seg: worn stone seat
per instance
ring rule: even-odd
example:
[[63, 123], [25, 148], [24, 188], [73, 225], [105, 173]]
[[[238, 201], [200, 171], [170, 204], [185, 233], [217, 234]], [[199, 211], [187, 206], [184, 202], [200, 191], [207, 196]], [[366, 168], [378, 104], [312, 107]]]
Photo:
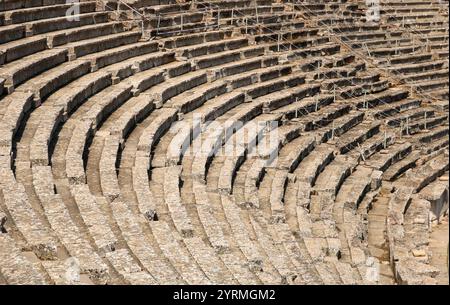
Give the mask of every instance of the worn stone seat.
[[320, 145], [314, 149], [314, 153], [310, 154], [300, 163], [299, 167], [295, 171], [301, 174], [296, 176], [298, 180], [309, 183], [313, 185], [318, 175], [323, 169], [326, 165], [334, 159], [334, 154], [332, 150], [329, 146], [325, 145]]
[[184, 11], [189, 9], [191, 5], [191, 3], [170, 3], [166, 4], [155, 5], [148, 7], [143, 7], [140, 11], [145, 13], [146, 14], [152, 14], [156, 15], [161, 14], [176, 13]]
[[[448, 117], [444, 100], [448, 95], [447, 62], [448, 52], [447, 9], [436, 1], [382, 1], [380, 21], [370, 22], [364, 11], [367, 4], [344, 1], [304, 1], [300, 3], [239, 0], [226, 1], [124, 0], [145, 15], [144, 21], [127, 6], [116, 1], [82, 1], [83, 10], [70, 22], [62, 11], [70, 6], [61, 0], [8, 1], [0, 3], [0, 174], [0, 237], [19, 261], [0, 251], [0, 283], [27, 283], [72, 284], [65, 276], [67, 258], [80, 261], [80, 284], [319, 284], [434, 283], [435, 271], [430, 267], [427, 229], [423, 220], [434, 208], [423, 200], [434, 202], [436, 216], [445, 212], [446, 189], [435, 181], [448, 172]], [[25, 281], [23, 268], [29, 268], [30, 278]], [[17, 268], [15, 275], [7, 268]]]
[[408, 97], [410, 93], [406, 90], [398, 89], [389, 89], [372, 95], [368, 96], [370, 97], [364, 96], [348, 100], [356, 104], [357, 109], [366, 108], [372, 108], [377, 107], [381, 105], [383, 106], [400, 101]]
[[345, 181], [342, 185], [336, 198], [333, 208], [333, 214], [338, 227], [341, 231], [340, 235], [342, 248], [341, 253], [348, 256], [353, 264], [360, 266], [366, 264], [366, 258], [365, 251], [366, 247], [365, 243], [363, 214], [356, 212], [370, 191], [376, 191], [380, 184], [379, 178], [380, 172], [373, 171], [364, 167], [358, 167]]
[[447, 77], [446, 70], [438, 70], [436, 71], [420, 73], [416, 73], [412, 75], [409, 75], [404, 78], [405, 81], [410, 81], [415, 82], [413, 81], [428, 80], [432, 80], [438, 78], [445, 78]]
[[[36, 1], [24, 0], [15, 1], [13, 0], [7, 0], [3, 1], [0, 7], [0, 11], [4, 11], [17, 9], [34, 7], [43, 5], [43, 1], [41, 0]], [[45, 2], [46, 5], [52, 5], [65, 4], [65, 0], [50, 0]]]
[[[36, 166], [32, 168], [34, 186], [38, 196], [43, 205], [48, 218], [52, 227], [69, 252], [80, 260], [82, 272], [87, 274], [94, 280], [106, 280], [108, 274], [101, 274], [107, 272], [106, 267], [101, 261], [94, 251], [88, 244], [88, 241], [83, 237], [70, 218], [68, 210], [63, 207], [62, 198], [54, 193], [54, 186], [52, 177], [51, 168], [47, 166]], [[98, 248], [106, 252], [113, 251], [115, 246], [116, 241], [104, 218], [103, 214], [98, 209], [94, 209], [96, 204], [91, 204], [86, 207], [83, 202], [77, 201], [78, 208], [82, 211], [83, 220], [89, 225], [91, 235], [94, 239]], [[86, 248], [81, 251], [72, 245], [75, 239]], [[77, 193], [78, 196], [89, 196], [85, 189], [82, 193]], [[59, 212], [60, 216], [56, 216], [55, 212]], [[57, 223], [62, 220], [65, 222]]]
[[439, 80], [431, 81], [419, 82], [413, 83], [413, 85], [418, 91], [423, 92], [428, 92], [436, 90], [444, 89], [448, 88], [449, 82], [448, 78], [445, 80]]
[[248, 39], [244, 38], [239, 38], [235, 39], [230, 39], [214, 42], [208, 42], [186, 47], [178, 48], [176, 50], [178, 56], [188, 58], [193, 58], [199, 56], [201, 56], [218, 52], [222, 52], [228, 50], [238, 49], [243, 47], [248, 46]]
[[179, 188], [181, 168], [176, 166], [174, 167], [170, 167], [165, 169], [166, 173], [164, 176], [164, 184], [165, 200], [167, 204], [169, 210], [171, 214], [176, 227], [180, 234], [185, 237], [192, 237], [194, 233], [193, 227], [186, 212], [186, 209], [181, 200], [179, 193]]
[[38, 127], [40, 137], [33, 140], [33, 145], [30, 157], [33, 164], [48, 164], [48, 153], [45, 148], [50, 144], [55, 131], [59, 124], [88, 98], [111, 84], [111, 78], [110, 74], [104, 73], [99, 73], [96, 75], [88, 75], [88, 77], [84, 79], [82, 78], [68, 86], [62, 91], [58, 91], [54, 96], [53, 94], [39, 110], [45, 112]]
[[444, 62], [438, 61], [433, 61], [435, 62], [427, 63], [420, 63], [416, 64], [404, 65], [393, 67], [387, 68], [390, 70], [394, 73], [397, 74], [410, 74], [420, 72], [418, 73], [442, 68], [444, 64]]
[[170, 127], [173, 122], [176, 121], [178, 112], [176, 109], [166, 108], [162, 108], [161, 110], [157, 110], [158, 113], [154, 121], [147, 127], [145, 129], [141, 135], [137, 147], [137, 152], [140, 156], [144, 156], [150, 159], [151, 164], [151, 154], [152, 150], [163, 134], [165, 134]]
[[[4, 12], [4, 22], [6, 25], [10, 24], [14, 24], [27, 22], [35, 20], [52, 18], [56, 17], [65, 16], [67, 11], [71, 8], [71, 4], [63, 3], [65, 4], [56, 4], [44, 6], [39, 6], [24, 8], [9, 10]], [[77, 6], [79, 9], [80, 13], [86, 13], [95, 11], [96, 7], [96, 1], [87, 1], [85, 2], [80, 2]]]
[[36, 54], [30, 55], [22, 59], [20, 63], [12, 62], [1, 67], [0, 70], [0, 76], [5, 79], [5, 86], [9, 93], [13, 92], [16, 86], [33, 77], [53, 67], [66, 61], [68, 54], [66, 50], [60, 50], [54, 49], [52, 50], [47, 50]]
[[353, 150], [358, 150], [362, 143], [368, 139], [378, 134], [380, 130], [381, 123], [376, 121], [374, 122], [364, 122], [360, 124], [356, 127], [347, 132], [342, 136], [338, 138], [335, 144], [337, 149], [341, 154], [345, 154]]
[[[158, 173], [160, 169], [164, 170], [164, 168], [158, 168]], [[155, 173], [155, 175], [159, 175], [157, 174]], [[230, 257], [229, 259], [231, 259]]]
[[402, 100], [395, 102], [376, 107], [376, 111], [374, 111], [373, 115], [375, 119], [381, 119], [390, 117], [396, 114], [410, 109], [414, 109], [420, 107], [422, 103], [422, 100], [407, 98], [409, 99]]
[[[162, 260], [155, 252], [154, 248], [149, 245], [148, 238], [144, 233], [140, 225], [134, 222], [130, 222], [129, 219], [134, 219], [137, 215], [132, 212], [127, 205], [118, 199], [116, 199], [111, 206], [114, 217], [118, 224], [124, 238], [128, 245], [140, 262], [159, 283], [171, 283], [178, 284], [185, 283], [185, 280], [173, 271], [166, 262]], [[167, 234], [167, 231], [163, 230], [163, 234]], [[113, 251], [111, 255], [115, 255]]]
[[301, 38], [308, 38], [316, 36], [319, 30], [320, 29], [308, 29], [300, 28], [300, 29], [293, 31], [287, 32], [278, 32], [271, 34], [265, 34], [255, 35], [255, 42], [259, 43], [264, 42], [268, 42], [280, 40], [295, 40]]
[[422, 107], [423, 108], [418, 108], [404, 111], [397, 115], [390, 117], [386, 120], [387, 125], [394, 127], [398, 127], [402, 124], [408, 123], [408, 125], [410, 121], [412, 124], [415, 120], [424, 118], [425, 117], [429, 118], [433, 118], [435, 114], [434, 110], [435, 109]]
[[[130, 228], [128, 224], [122, 220], [130, 219], [129, 212], [124, 207], [119, 204], [115, 204], [113, 210], [115, 218], [118, 222], [124, 236], [131, 248], [134, 254], [138, 257], [140, 262], [146, 267], [157, 280], [158, 282], [163, 283], [167, 282], [172, 283], [180, 283], [179, 279], [168, 269], [158, 271], [155, 264], [159, 264], [162, 262], [156, 258], [148, 244], [145, 238], [137, 239], [133, 232], [138, 232], [141, 227]], [[119, 203], [117, 195], [119, 190], [115, 167], [117, 152], [119, 145], [118, 138], [113, 136], [108, 135], [106, 139], [108, 141], [100, 156], [100, 180], [102, 192], [104, 192], [105, 198], [97, 197], [96, 200], [105, 200], [105, 205], [107, 200], [111, 200], [115, 203]], [[113, 99], [111, 103], [122, 103], [131, 93], [131, 87], [125, 87], [125, 94], [118, 90], [119, 95], [116, 102], [115, 102], [113, 93], [112, 97]], [[135, 277], [129, 272], [124, 272], [124, 278]], [[140, 280], [147, 277], [144, 273], [133, 280]], [[144, 210], [148, 206], [142, 207], [145, 212], [151, 212], [155, 210]], [[114, 256], [113, 252], [107, 257]], [[117, 258], [111, 257], [114, 262]], [[119, 261], [118, 264], [124, 264]], [[124, 219], [124, 215], [128, 215]], [[137, 245], [134, 241], [138, 241]], [[120, 270], [119, 266], [116, 267]], [[118, 105], [112, 107], [121, 106]], [[140, 235], [143, 236], [142, 232]]]
[[283, 120], [290, 120], [311, 114], [318, 111], [323, 108], [330, 105], [334, 102], [334, 97], [327, 95], [320, 95], [318, 94], [311, 97], [306, 97], [295, 101], [285, 106], [283, 106], [275, 110], [274, 113], [278, 113], [283, 114]]
[[[203, 284], [210, 283], [210, 280], [206, 277], [201, 269], [197, 267], [193, 270], [190, 270], [192, 267], [188, 264], [194, 262], [189, 257], [187, 252], [179, 253], [181, 252], [175, 253], [177, 252], [173, 251], [179, 247], [176, 242], [172, 234], [168, 235], [166, 232], [168, 231], [168, 227], [166, 223], [160, 222], [153, 222], [152, 225], [152, 229], [157, 232], [156, 236], [158, 237], [159, 243], [166, 255], [172, 262], [176, 263], [179, 268], [181, 273], [187, 282], [193, 284]], [[190, 243], [189, 246], [193, 246]], [[198, 251], [202, 251], [199, 248]]]
[[179, 25], [175, 25], [162, 28], [158, 28], [150, 30], [149, 35], [153, 37], [169, 38], [181, 33], [184, 34], [196, 34], [200, 32], [203, 32], [208, 29], [217, 29], [217, 27], [214, 23], [210, 24], [203, 22], [198, 22], [194, 23], [184, 23]]
[[[57, 246], [55, 236], [50, 232], [48, 227], [43, 225], [42, 220], [38, 218], [35, 211], [31, 206], [28, 198], [25, 193], [24, 187], [17, 182], [11, 170], [3, 167], [0, 172], [2, 178], [0, 186], [3, 194], [3, 203], [9, 211], [12, 220], [23, 235], [27, 243], [26, 249], [27, 248], [35, 253], [37, 257], [43, 260], [51, 260], [57, 258]], [[34, 222], [30, 220], [34, 218]]]
[[68, 51], [68, 57], [70, 61], [81, 56], [102, 51], [108, 49], [131, 43], [138, 42], [141, 38], [141, 32], [125, 32], [123, 33], [113, 34], [102, 37], [89, 39], [78, 42], [70, 43], [64, 46]]
[[215, 207], [211, 205], [208, 197], [208, 193], [205, 185], [195, 180], [194, 179], [192, 188], [193, 188], [197, 212], [204, 229], [209, 240], [212, 245], [214, 250], [218, 253], [225, 253], [230, 251], [230, 247], [227, 240], [216, 217], [217, 212]]
[[300, 137], [290, 142], [290, 145], [286, 146], [287, 150], [285, 149], [280, 152], [279, 158], [279, 162], [276, 167], [282, 169], [286, 169], [290, 172], [293, 172], [298, 166], [302, 161], [305, 158], [313, 151], [316, 145], [316, 142], [314, 138], [310, 136]]
[[[362, 49], [366, 52], [368, 51], [370, 54], [375, 56], [380, 57], [384, 55], [396, 55], [409, 52], [416, 52], [422, 49], [422, 47], [418, 45], [410, 45], [414, 42], [411, 38], [395, 37], [385, 37], [384, 39], [364, 40], [353, 42], [354, 41], [347, 42], [351, 47], [357, 49]], [[394, 50], [389, 51], [388, 48], [392, 48]]]
[[214, 30], [212, 31], [208, 31], [201, 33], [187, 34], [180, 36], [176, 36], [168, 38], [163, 39], [162, 42], [163, 46], [168, 49], [179, 48], [210, 42], [223, 40], [230, 37], [233, 31], [229, 30]]
[[447, 136], [449, 132], [449, 130], [448, 126], [441, 126], [431, 130], [430, 132], [423, 135], [421, 135], [418, 137], [418, 141], [421, 143], [432, 143], [432, 142], [440, 139], [443, 137]]

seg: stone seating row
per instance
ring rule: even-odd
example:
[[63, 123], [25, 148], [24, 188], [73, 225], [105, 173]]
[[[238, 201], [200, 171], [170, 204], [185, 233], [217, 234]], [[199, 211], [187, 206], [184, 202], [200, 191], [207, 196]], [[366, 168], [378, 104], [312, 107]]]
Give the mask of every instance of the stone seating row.
[[[176, 203], [180, 198], [180, 187], [178, 184], [181, 179], [180, 173], [182, 169], [181, 166], [171, 167], [170, 173], [166, 173], [166, 168], [159, 168], [154, 174], [152, 180], [162, 179], [163, 181], [165, 196], [164, 201], [171, 200], [167, 204], [170, 211], [171, 218], [177, 230], [181, 221], [189, 225], [191, 229], [177, 233], [180, 237], [195, 261], [196, 261], [203, 272], [196, 274], [188, 271], [190, 268], [188, 264], [181, 264], [180, 258], [172, 258], [176, 250], [179, 246], [175, 245], [173, 241], [174, 237], [166, 233], [160, 232], [155, 236], [158, 240], [160, 246], [163, 250], [167, 248], [165, 255], [171, 260], [180, 261], [176, 265], [181, 272], [191, 274], [188, 276], [195, 279], [191, 281], [198, 281], [200, 275], [204, 272], [208, 276], [204, 278], [208, 282], [212, 280], [221, 282], [225, 279], [231, 280], [229, 273], [223, 265], [213, 248], [206, 245], [198, 236], [200, 228], [196, 227], [193, 233], [194, 225], [187, 222], [191, 222], [185, 211], [186, 203]], [[151, 223], [152, 230], [156, 226], [160, 226], [161, 221]], [[166, 196], [169, 191], [174, 192], [172, 196]], [[194, 250], [192, 245], [196, 245], [198, 249]], [[216, 263], [215, 267], [211, 266], [211, 262]], [[187, 262], [187, 257], [181, 259]], [[169, 228], [164, 229], [169, 233]], [[174, 171], [178, 173], [174, 177]], [[194, 238], [194, 242], [190, 241]], [[180, 212], [177, 212], [178, 208]]]
[[0, 11], [14, 10], [16, 9], [27, 8], [46, 5], [52, 5], [65, 4], [65, 0], [45, 0], [47, 1], [39, 0], [22, 0], [18, 1], [10, 0], [6, 0], [1, 3]]
[[[287, 252], [284, 252], [283, 247], [279, 246], [277, 250], [272, 246], [263, 245], [265, 246], [261, 246], [261, 250], [266, 254], [269, 264], [273, 265], [280, 274], [282, 278], [275, 279], [271, 279], [271, 282], [276, 283], [298, 282], [302, 280], [295, 274], [301, 270], [289, 270], [285, 268], [288, 264], [292, 265], [293, 263], [292, 259], [289, 259]], [[228, 220], [232, 228], [235, 226], [232, 221], [237, 219], [238, 215], [236, 211], [238, 210], [234, 207], [235, 211], [231, 210], [229, 206], [230, 200], [235, 200], [234, 197], [224, 197], [227, 195], [222, 195], [222, 203]], [[264, 220], [258, 221], [251, 219], [251, 224], [255, 231], [256, 229], [258, 238], [267, 241], [274, 237], [266, 234], [259, 223]], [[251, 253], [247, 255], [247, 253], [250, 249], [244, 250], [245, 244], [243, 239], [248, 238], [241, 233], [235, 232], [233, 231], [237, 241], [245, 255], [250, 257]], [[254, 271], [258, 270], [265, 272], [268, 266], [264, 262], [264, 265], [254, 265]], [[259, 277], [265, 282], [266, 282], [262, 274], [258, 272]], [[274, 251], [279, 251], [278, 255], [271, 257], [272, 253], [276, 253]], [[280, 260], [284, 256], [284, 262]]]
[[[145, 235], [140, 224], [136, 223], [132, 225], [129, 223], [129, 219], [139, 219], [138, 215], [134, 214], [118, 195], [119, 193], [119, 187], [116, 170], [116, 161], [120, 144], [118, 135], [107, 133], [102, 131], [96, 133], [94, 143], [99, 143], [101, 133], [102, 141], [105, 141], [105, 146], [99, 153], [97, 162], [99, 162], [99, 188], [96, 192], [101, 192], [100, 195], [96, 193], [96, 201], [104, 205], [108, 205], [109, 200], [113, 200], [111, 206], [114, 219], [119, 227], [122, 235], [133, 254], [135, 255], [145, 269], [153, 278], [149, 277], [147, 273], [140, 272], [137, 266], [132, 268], [138, 272], [135, 279], [134, 271], [120, 273], [128, 280], [142, 281], [147, 279], [149, 283], [180, 283], [184, 281], [177, 276], [175, 271], [168, 266], [164, 260], [155, 253], [155, 250]], [[123, 253], [118, 257], [112, 252], [106, 255], [119, 265], [114, 267], [120, 271], [123, 266], [123, 260], [129, 261], [130, 258], [126, 258]], [[88, 169], [88, 181], [92, 181], [90, 169]], [[108, 123], [105, 128], [109, 130]], [[137, 100], [135, 104], [139, 104], [139, 100]], [[134, 106], [132, 102], [129, 108]], [[91, 155], [90, 158], [96, 158]]]
[[23, 65], [12, 62], [3, 66], [0, 73], [7, 75], [5, 84], [9, 92], [13, 91], [15, 87], [27, 80], [43, 72], [53, 79], [58, 75], [56, 70], [45, 71], [65, 62], [68, 58], [73, 60], [78, 56], [82, 56], [98, 52], [85, 58], [90, 61], [93, 71], [103, 67], [109, 65], [125, 60], [133, 56], [137, 56], [156, 51], [157, 43], [137, 43], [140, 38], [140, 32], [124, 32], [124, 33], [102, 36], [98, 38], [90, 39], [68, 44], [63, 47], [59, 47], [34, 54], [24, 57], [23, 61]]
[[406, 99], [395, 102], [383, 105], [376, 107], [376, 111], [375, 108], [373, 112], [373, 117], [378, 120], [382, 119], [387, 118], [398, 113], [411, 109], [419, 108], [421, 106], [422, 102], [421, 100], [417, 99], [408, 98]]
[[33, 138], [32, 143], [32, 147], [30, 153], [30, 159], [33, 164], [38, 164], [45, 165], [49, 164], [49, 160], [48, 147], [53, 137], [57, 127], [60, 124], [77, 108], [88, 98], [105, 88], [111, 85], [111, 75], [107, 73], [99, 71], [78, 80], [65, 87], [63, 91], [59, 91], [50, 97], [38, 111], [42, 111], [46, 114], [40, 118], [40, 123], [38, 127], [38, 137]]
[[[51, 221], [52, 228], [56, 230], [57, 234], [71, 255], [80, 262], [82, 269], [82, 273], [87, 273], [90, 277], [98, 282], [100, 277], [102, 283], [109, 281], [108, 274], [105, 274], [105, 268], [96, 256], [96, 253], [106, 253], [107, 257], [111, 258], [111, 262], [116, 270], [128, 281], [132, 283], [153, 283], [148, 274], [140, 271], [140, 267], [131, 264], [133, 260], [124, 250], [120, 251], [120, 260], [127, 260], [129, 269], [123, 270], [122, 266], [116, 266], [117, 258], [114, 252], [117, 246], [116, 241], [103, 214], [99, 209], [100, 203], [91, 196], [87, 185], [76, 185], [69, 189], [69, 185], [67, 185], [68, 192], [72, 194], [78, 210], [91, 235], [97, 247], [95, 251], [90, 246], [81, 234], [70, 217], [68, 212], [64, 207], [63, 198], [59, 195], [53, 195], [54, 190], [62, 191], [60, 181], [56, 189], [51, 180], [52, 174], [50, 167], [35, 166], [32, 170], [34, 187], [42, 204], [44, 205], [47, 217]], [[65, 271], [57, 264], [44, 264], [52, 277], [56, 283], [67, 283], [62, 279]], [[55, 204], [58, 208], [56, 214], [52, 214]], [[63, 191], [64, 201], [68, 200]], [[103, 219], [100, 223], [97, 219]], [[82, 249], [78, 248], [82, 243]], [[139, 271], [139, 275], [134, 273]], [[64, 216], [62, 219], [58, 216]]]
[[433, 141], [439, 140], [443, 137], [448, 136], [449, 131], [448, 126], [440, 126], [436, 128], [431, 130], [430, 132], [420, 136], [419, 137], [418, 139], [421, 144], [425, 143], [430, 144], [428, 143], [433, 143]]
[[68, 52], [65, 50], [53, 49], [51, 50], [47, 50], [36, 54], [30, 55], [19, 62], [21, 63], [13, 62], [5, 65], [0, 68], [2, 77], [5, 81], [4, 85], [10, 94], [16, 86], [37, 75], [66, 61]]
[[[156, 250], [151, 246], [145, 233], [139, 222], [131, 222], [130, 219], [139, 219], [139, 217], [131, 211], [129, 206], [119, 198], [116, 198], [111, 205], [113, 216], [116, 221], [124, 239], [130, 249], [139, 260], [142, 265], [155, 279], [159, 283], [163, 283], [180, 284], [188, 282], [189, 277], [185, 278], [178, 274], [168, 262], [164, 258], [157, 254]], [[166, 235], [168, 234], [163, 229], [163, 234]], [[171, 257], [175, 257], [175, 251], [171, 256]], [[166, 252], [163, 253], [167, 256]]]
[[295, 31], [299, 29], [304, 28], [305, 24], [303, 21], [299, 21], [294, 19], [295, 20], [290, 20], [286, 22], [280, 22], [265, 24], [264, 27], [261, 27], [256, 24], [242, 24], [240, 28], [240, 33], [248, 35], [249, 34], [253, 35], [260, 34], [273, 34], [273, 32], [277, 32], [286, 30], [291, 29]]
[[[94, 239], [98, 248], [102, 251], [107, 252], [114, 250], [116, 241], [114, 236], [109, 228], [103, 215], [93, 197], [91, 197], [86, 185], [74, 186], [72, 192], [83, 219], [89, 228], [91, 235]], [[54, 191], [55, 187], [53, 182], [51, 168], [48, 166], [34, 166], [32, 169], [34, 187], [39, 198], [40, 198], [43, 203], [49, 199], [46, 197], [51, 197], [56, 194]]]

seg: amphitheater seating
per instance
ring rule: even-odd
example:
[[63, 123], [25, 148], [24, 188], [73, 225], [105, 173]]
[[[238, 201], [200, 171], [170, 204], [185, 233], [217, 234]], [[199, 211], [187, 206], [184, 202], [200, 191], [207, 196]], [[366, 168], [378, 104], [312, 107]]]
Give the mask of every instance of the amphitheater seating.
[[[39, 271], [24, 255], [15, 243], [14, 240], [5, 234], [0, 235], [1, 249], [1, 254], [3, 265], [6, 267], [2, 267], [1, 270], [2, 274], [10, 284], [19, 284], [40, 285], [45, 283], [44, 277]], [[14, 270], [9, 268], [14, 267]], [[8, 268], [5, 266], [9, 266]]]
[[[82, 1], [74, 6], [63, 0], [29, 1], [4, 1], [0, 5], [0, 284], [284, 284], [436, 284], [448, 271], [431, 259], [436, 248], [428, 246], [435, 224], [448, 216], [448, 105], [448, 7], [438, 1], [381, 1], [380, 20], [368, 21], [366, 1], [309, 1], [231, 0], [186, 1], [164, 0]], [[80, 266], [80, 277], [66, 278], [67, 265], [74, 261]]]

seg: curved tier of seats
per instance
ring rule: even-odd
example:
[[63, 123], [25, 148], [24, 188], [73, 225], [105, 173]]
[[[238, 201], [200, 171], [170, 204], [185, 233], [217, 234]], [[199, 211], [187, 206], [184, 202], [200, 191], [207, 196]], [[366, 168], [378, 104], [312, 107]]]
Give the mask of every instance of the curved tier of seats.
[[[414, 284], [441, 283], [444, 277], [442, 226], [448, 216], [448, 144], [448, 46], [448, 13], [438, 1], [381, 1], [380, 21], [367, 20], [365, 1], [308, 1], [232, 0], [185, 1], [165, 0], [83, 1], [72, 5], [60, 0], [43, 1], [3, 1], [0, 8], [0, 284]], [[67, 269], [75, 267], [76, 275], [68, 276]]]

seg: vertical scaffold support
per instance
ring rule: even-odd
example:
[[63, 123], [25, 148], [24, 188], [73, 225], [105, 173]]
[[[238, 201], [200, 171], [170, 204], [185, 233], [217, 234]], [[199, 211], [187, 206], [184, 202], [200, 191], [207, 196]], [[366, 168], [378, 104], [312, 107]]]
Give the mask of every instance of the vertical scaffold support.
[[159, 35], [160, 26], [161, 20], [161, 16], [162, 15], [158, 14], [157, 29], [157, 35]]

